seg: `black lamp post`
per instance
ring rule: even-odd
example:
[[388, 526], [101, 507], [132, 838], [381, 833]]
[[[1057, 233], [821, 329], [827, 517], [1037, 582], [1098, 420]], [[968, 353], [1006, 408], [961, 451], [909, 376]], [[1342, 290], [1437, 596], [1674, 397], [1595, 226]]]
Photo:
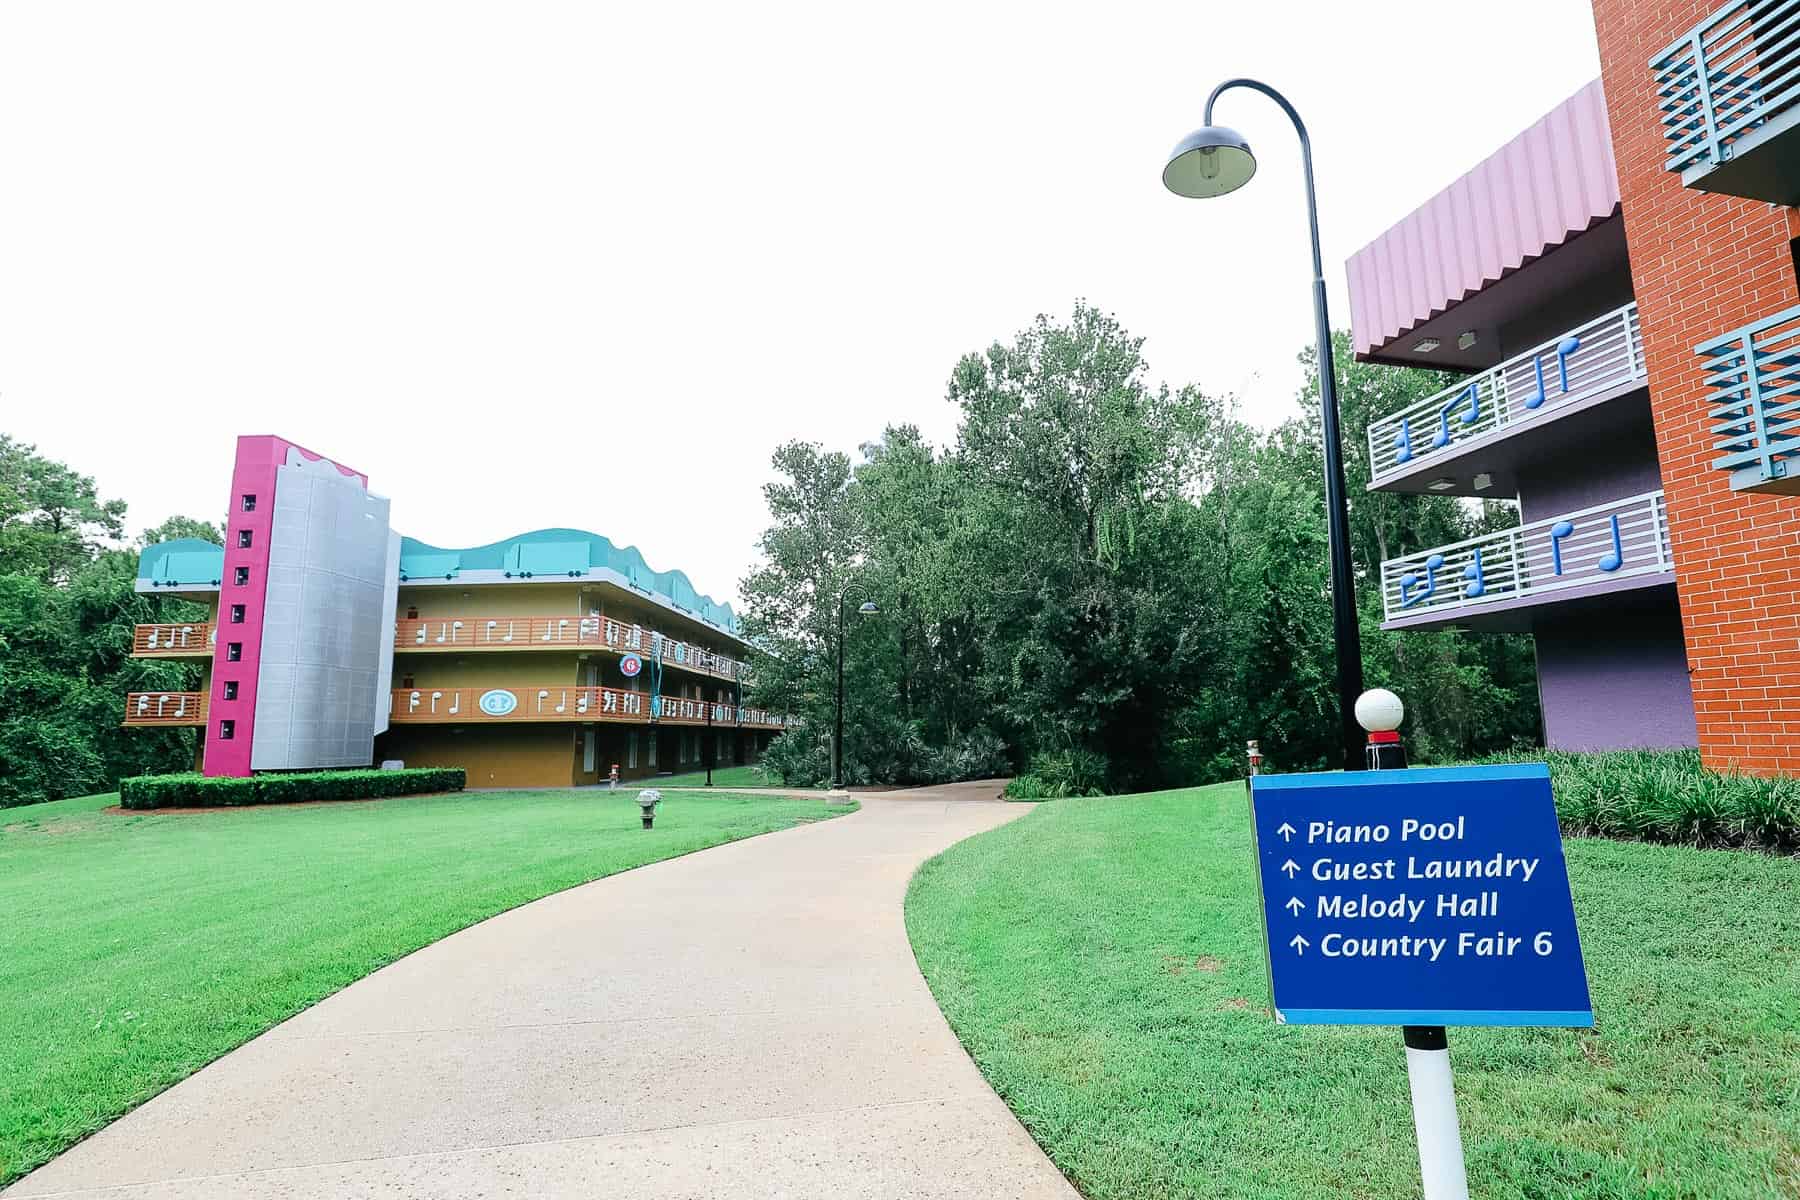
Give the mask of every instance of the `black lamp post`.
[[1354, 715], [1355, 702], [1364, 689], [1349, 537], [1346, 490], [1330, 330], [1323, 277], [1310, 142], [1305, 126], [1294, 107], [1278, 91], [1256, 80], [1240, 78], [1221, 82], [1208, 97], [1204, 111], [1205, 126], [1187, 136], [1175, 147], [1163, 172], [1163, 183], [1176, 195], [1193, 198], [1212, 198], [1235, 190], [1251, 180], [1257, 163], [1243, 135], [1212, 122], [1213, 105], [1221, 93], [1236, 87], [1252, 88], [1273, 100], [1290, 118], [1298, 134], [1302, 154], [1311, 245], [1328, 529], [1328, 537], [1343, 764], [1346, 770], [1364, 769], [1363, 737]]
[[831, 792], [844, 792], [843, 775], [843, 736], [845, 703], [844, 694], [845, 620], [844, 606], [850, 594], [854, 591], [864, 597], [858, 611], [860, 615], [868, 616], [879, 612], [878, 606], [868, 598], [868, 591], [853, 580], [838, 595], [836, 608], [837, 630], [836, 697], [834, 738], [833, 743]]

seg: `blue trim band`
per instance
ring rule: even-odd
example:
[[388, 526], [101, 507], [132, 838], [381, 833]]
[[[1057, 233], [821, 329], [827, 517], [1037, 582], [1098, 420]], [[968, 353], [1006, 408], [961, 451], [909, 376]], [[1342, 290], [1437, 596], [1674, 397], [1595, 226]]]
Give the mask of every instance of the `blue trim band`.
[[1298, 1025], [1401, 1025], [1589, 1028], [1595, 1024], [1590, 1010], [1428, 1010], [1276, 1009], [1277, 1019], [1283, 1023]]
[[1261, 792], [1311, 788], [1388, 787], [1405, 785], [1549, 779], [1548, 767], [1543, 762], [1460, 767], [1424, 767], [1400, 770], [1387, 770], [1259, 775], [1253, 777], [1253, 790]]

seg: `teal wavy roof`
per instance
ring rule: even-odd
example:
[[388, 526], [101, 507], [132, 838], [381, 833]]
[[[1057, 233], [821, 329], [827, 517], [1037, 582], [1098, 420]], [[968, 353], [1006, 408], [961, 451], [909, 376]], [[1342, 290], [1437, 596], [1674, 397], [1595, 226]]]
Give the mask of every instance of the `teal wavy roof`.
[[402, 538], [400, 568], [402, 579], [450, 576], [469, 570], [496, 570], [534, 577], [560, 575], [579, 577], [592, 569], [609, 569], [624, 577], [631, 586], [735, 633], [738, 625], [730, 603], [720, 603], [698, 592], [681, 570], [654, 572], [636, 547], [616, 547], [609, 539], [591, 532], [562, 528], [535, 530], [487, 545], [461, 549], [439, 548], [411, 538]]
[[219, 586], [223, 573], [224, 547], [201, 539], [183, 538], [148, 546], [140, 554], [138, 578], [162, 587], [183, 586]]
[[[439, 548], [411, 538], [401, 538], [400, 578], [452, 577], [468, 570], [493, 570], [531, 577], [564, 575], [579, 578], [592, 569], [612, 569], [636, 589], [736, 634], [738, 626], [732, 606], [697, 592], [683, 571], [653, 572], [637, 547], [617, 548], [609, 539], [586, 531], [556, 528], [533, 531], [483, 546], [460, 549]], [[162, 586], [219, 586], [223, 573], [224, 548], [199, 539], [179, 539], [146, 547], [140, 554], [138, 578]]]

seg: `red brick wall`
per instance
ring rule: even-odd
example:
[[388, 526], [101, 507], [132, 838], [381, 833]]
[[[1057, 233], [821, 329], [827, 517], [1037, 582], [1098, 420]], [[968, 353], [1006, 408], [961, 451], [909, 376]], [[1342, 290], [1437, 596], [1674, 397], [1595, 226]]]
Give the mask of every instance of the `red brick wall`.
[[1664, 169], [1665, 151], [1648, 60], [1718, 7], [1721, 0], [1594, 0], [1594, 12], [1635, 291], [1643, 322], [1652, 409], [1672, 530], [1672, 539], [1701, 749], [1708, 766], [1800, 774], [1800, 499], [1732, 493], [1726, 473], [1709, 466], [1714, 453], [1695, 344], [1800, 302], [1788, 240], [1800, 229], [1794, 210], [1682, 188], [1679, 176]]

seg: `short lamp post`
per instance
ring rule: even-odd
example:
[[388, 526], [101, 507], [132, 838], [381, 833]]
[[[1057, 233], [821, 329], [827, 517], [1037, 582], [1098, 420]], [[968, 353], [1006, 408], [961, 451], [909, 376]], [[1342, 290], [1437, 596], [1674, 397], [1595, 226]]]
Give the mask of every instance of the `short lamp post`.
[[1363, 741], [1354, 711], [1363, 681], [1348, 527], [1346, 489], [1331, 340], [1322, 267], [1310, 141], [1302, 120], [1288, 100], [1273, 88], [1256, 80], [1238, 78], [1223, 82], [1208, 96], [1204, 111], [1205, 126], [1182, 139], [1173, 150], [1161, 176], [1167, 188], [1181, 197], [1211, 198], [1234, 191], [1252, 179], [1257, 163], [1244, 136], [1231, 129], [1213, 124], [1211, 111], [1220, 94], [1233, 88], [1247, 88], [1264, 94], [1284, 110], [1297, 131], [1302, 155], [1310, 234], [1323, 441], [1327, 524], [1343, 767], [1356, 771], [1365, 767]]
[[843, 749], [845, 702], [845, 606], [851, 594], [855, 593], [863, 598], [858, 610], [860, 616], [876, 615], [880, 609], [869, 597], [867, 590], [859, 583], [852, 581], [838, 594], [836, 607], [837, 639], [835, 722], [832, 750], [832, 779], [829, 795], [847, 795], [843, 779]]

